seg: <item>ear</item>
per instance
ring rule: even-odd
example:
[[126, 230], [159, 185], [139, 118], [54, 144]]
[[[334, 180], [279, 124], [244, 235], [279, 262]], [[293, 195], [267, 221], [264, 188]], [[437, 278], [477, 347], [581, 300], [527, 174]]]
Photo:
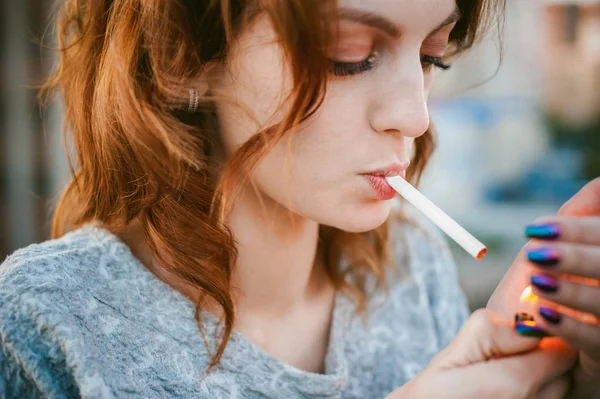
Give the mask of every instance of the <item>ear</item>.
[[222, 79], [227, 70], [227, 66], [226, 65], [228, 57], [226, 57], [222, 60], [216, 61], [212, 61], [205, 64], [202, 69], [201, 77], [198, 88], [199, 92], [204, 94], [214, 89], [215, 84], [219, 83]]
[[210, 89], [208, 75], [203, 73], [201, 76], [193, 80], [189, 83], [187, 88], [182, 86], [181, 89], [185, 90], [185, 94], [181, 93], [182, 105], [186, 107], [189, 112], [194, 113], [196, 112], [200, 105], [205, 103], [208, 94]]

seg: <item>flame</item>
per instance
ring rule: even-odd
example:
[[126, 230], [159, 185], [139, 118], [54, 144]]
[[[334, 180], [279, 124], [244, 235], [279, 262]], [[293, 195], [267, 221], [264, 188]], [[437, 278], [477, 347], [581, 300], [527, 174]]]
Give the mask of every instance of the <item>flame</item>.
[[532, 288], [533, 287], [529, 286], [524, 289], [524, 290], [521, 295], [520, 300], [521, 303], [525, 303], [527, 302], [531, 304], [534, 304], [538, 302], [538, 297], [534, 294], [533, 293]]
[[[600, 327], [600, 319], [595, 315], [571, 309], [561, 305], [554, 304], [551, 306], [559, 312], [587, 324], [594, 325]], [[525, 288], [520, 297], [520, 307], [525, 313], [530, 313], [535, 309], [531, 306], [540, 302], [539, 297], [534, 294], [531, 285]], [[534, 322], [527, 322], [523, 321], [522, 323], [534, 325]]]

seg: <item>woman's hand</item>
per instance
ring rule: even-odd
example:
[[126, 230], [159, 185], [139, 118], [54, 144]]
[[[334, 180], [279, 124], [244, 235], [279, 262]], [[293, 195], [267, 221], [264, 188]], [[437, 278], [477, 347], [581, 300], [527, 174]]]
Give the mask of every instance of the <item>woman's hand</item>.
[[518, 291], [523, 289], [525, 284], [531, 284], [535, 293], [539, 298], [538, 314], [533, 316], [540, 327], [551, 334], [562, 338], [573, 347], [579, 349], [579, 363], [573, 374], [574, 386], [568, 397], [579, 398], [590, 398], [600, 394], [600, 179], [596, 179], [587, 185], [575, 196], [561, 208], [557, 217], [540, 219], [526, 230], [532, 241], [527, 244], [494, 294], [488, 305], [488, 309], [500, 312], [505, 318], [510, 311], [515, 311], [514, 301], [518, 299]]
[[576, 352], [559, 339], [549, 338], [540, 343], [539, 339], [523, 337], [516, 333], [512, 323], [495, 317], [491, 312], [482, 309], [473, 313], [461, 330], [455, 340], [430, 363], [427, 368], [405, 385], [388, 396], [388, 399], [413, 399], [428, 398], [463, 399], [487, 397], [496, 398], [543, 398], [547, 399], [562, 398], [569, 389], [570, 380], [566, 373], [575, 365]]
[[[528, 228], [529, 237], [537, 239], [528, 244], [525, 249], [527, 258], [533, 265], [530, 279], [534, 294], [539, 297], [538, 315], [535, 320], [541, 328], [553, 335], [563, 338], [568, 344], [580, 350], [579, 367], [575, 387], [580, 390], [586, 389], [573, 397], [582, 398], [593, 397], [593, 394], [600, 394], [600, 217], [558, 217], [539, 220], [534, 226]], [[577, 386], [587, 380], [586, 387]]]

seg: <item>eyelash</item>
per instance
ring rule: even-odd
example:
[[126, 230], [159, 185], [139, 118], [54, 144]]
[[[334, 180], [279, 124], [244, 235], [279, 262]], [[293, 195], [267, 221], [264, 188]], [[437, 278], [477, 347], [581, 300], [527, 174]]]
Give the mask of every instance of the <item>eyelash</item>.
[[365, 72], [375, 67], [375, 63], [371, 62], [368, 57], [364, 60], [356, 63], [346, 63], [340, 62], [330, 61], [330, 72], [335, 76], [339, 77], [353, 75]]
[[[354, 75], [367, 71], [373, 68], [376, 65], [369, 57], [364, 60], [357, 63], [349, 63], [337, 62], [330, 60], [330, 73], [338, 77]], [[451, 68], [451, 64], [444, 63], [441, 58], [425, 55], [421, 55], [421, 63], [424, 71], [430, 71], [434, 66], [443, 70], [447, 70]]]
[[451, 64], [446, 63], [442, 61], [442, 59], [438, 57], [434, 57], [426, 55], [422, 55], [421, 58], [421, 62], [425, 70], [429, 70], [434, 66], [443, 70], [447, 70], [451, 68]]

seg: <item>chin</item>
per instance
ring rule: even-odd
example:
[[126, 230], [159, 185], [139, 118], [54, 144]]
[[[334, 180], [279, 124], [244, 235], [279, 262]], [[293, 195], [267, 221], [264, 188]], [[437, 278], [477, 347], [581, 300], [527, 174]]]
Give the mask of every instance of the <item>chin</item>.
[[358, 205], [352, 210], [345, 209], [343, 213], [337, 215], [338, 222], [330, 225], [341, 230], [354, 233], [360, 233], [372, 230], [382, 225], [388, 218], [392, 208], [392, 200], [387, 200], [385, 201], [379, 200]]

